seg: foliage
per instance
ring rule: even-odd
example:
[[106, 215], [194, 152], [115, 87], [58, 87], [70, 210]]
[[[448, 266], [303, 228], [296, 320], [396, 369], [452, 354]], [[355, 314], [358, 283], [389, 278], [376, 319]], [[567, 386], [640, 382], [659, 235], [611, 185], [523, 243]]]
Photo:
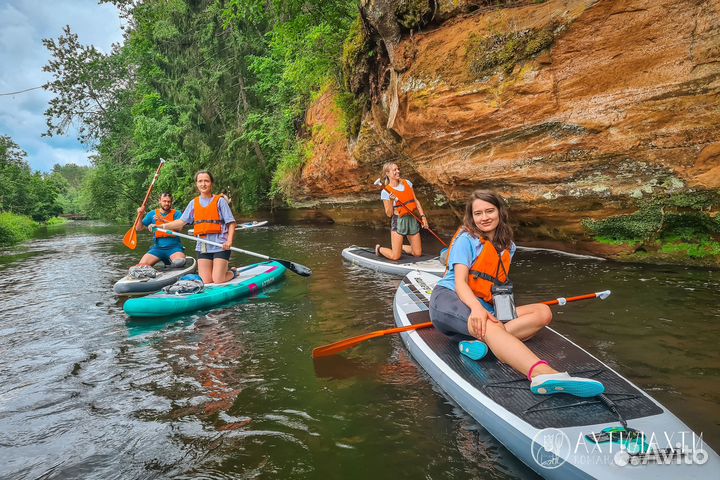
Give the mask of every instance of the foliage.
[[299, 169], [312, 154], [312, 144], [308, 142], [306, 143], [298, 143], [294, 149], [285, 154], [279, 163], [275, 175], [272, 180], [272, 193], [277, 194], [285, 193], [289, 197], [293, 191], [295, 176], [299, 171]]
[[111, 219], [130, 218], [141, 200], [160, 156], [168, 161], [156, 188], [171, 191], [182, 204], [194, 195], [192, 176], [195, 170], [208, 167], [219, 181], [216, 190], [226, 190], [234, 200], [234, 208], [248, 210], [256, 208], [284, 189], [277, 188], [283, 178], [291, 178], [304, 161], [303, 128], [305, 109], [315, 93], [331, 79], [341, 84], [341, 46], [357, 13], [357, 2], [344, 0], [112, 0], [126, 21], [125, 42], [106, 55], [80, 43], [68, 26], [58, 40], [44, 40], [53, 57], [45, 69], [55, 77], [48, 87], [57, 95], [47, 112], [49, 135], [61, 134], [73, 121], [83, 125], [82, 140], [97, 145], [98, 154], [94, 161], [95, 169], [86, 176], [78, 202], [85, 213]]
[[64, 218], [60, 217], [54, 217], [47, 220], [46, 225], [50, 227], [55, 226], [63, 225], [69, 222], [68, 221], [68, 220]]
[[74, 119], [79, 120], [79, 139], [86, 144], [101, 139], [108, 127], [107, 122], [111, 117], [109, 113], [115, 102], [117, 92], [123, 88], [122, 82], [118, 82], [118, 78], [129, 79], [126, 68], [116, 55], [106, 55], [100, 52], [93, 46], [85, 46], [80, 44], [78, 36], [70, 30], [70, 26], [65, 26], [62, 35], [57, 39], [43, 39], [43, 43], [53, 57], [42, 70], [53, 75], [53, 80], [45, 84], [44, 88], [56, 94], [50, 101], [49, 107], [46, 112], [48, 135], [61, 135], [67, 132]]
[[62, 213], [62, 208], [56, 199], [63, 185], [56, 177], [32, 171], [25, 158], [27, 154], [8, 136], [0, 136], [0, 189], [0, 211], [32, 217], [34, 221], [43, 221]]
[[37, 227], [37, 223], [26, 216], [16, 214], [8, 212], [0, 212], [0, 245], [4, 246], [20, 242], [31, 237]]
[[654, 239], [663, 239], [689, 241], [708, 239], [716, 235], [720, 235], [720, 218], [711, 218], [706, 211], [720, 205], [720, 194], [709, 192], [689, 193], [660, 197], [642, 203], [637, 211], [633, 214], [616, 216], [601, 220], [586, 220], [582, 223], [590, 232], [597, 236], [620, 241], [646, 241]]
[[370, 58], [373, 53], [360, 16], [358, 15], [355, 20], [351, 25], [343, 44], [342, 55], [342, 70], [344, 82], [343, 85], [346, 90], [354, 94], [358, 94], [365, 89], [368, 75], [370, 70]]
[[72, 164], [61, 165], [57, 164], [53, 166], [52, 175], [53, 180], [58, 187], [57, 203], [61, 206], [63, 214], [81, 214], [80, 201], [81, 191], [84, 180], [90, 169], [89, 167]]
[[349, 92], [340, 92], [336, 98], [336, 104], [343, 114], [342, 121], [342, 127], [345, 133], [349, 137], [357, 137], [359, 133], [361, 125], [364, 107], [368, 100], [367, 96], [363, 94], [357, 96]]
[[660, 250], [661, 254], [680, 255], [695, 259], [701, 259], [709, 257], [720, 257], [720, 242], [703, 240], [699, 242], [691, 244], [685, 242], [669, 243], [663, 244]]

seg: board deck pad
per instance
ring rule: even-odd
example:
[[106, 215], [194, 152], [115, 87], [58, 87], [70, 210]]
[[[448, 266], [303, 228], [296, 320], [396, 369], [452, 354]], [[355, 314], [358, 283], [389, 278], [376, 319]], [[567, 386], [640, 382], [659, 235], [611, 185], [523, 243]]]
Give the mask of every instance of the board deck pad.
[[[433, 327], [415, 331], [441, 360], [461, 377], [495, 402], [536, 428], [560, 428], [599, 424], [616, 423], [618, 419], [598, 398], [581, 398], [565, 394], [557, 394], [545, 396], [533, 394], [529, 388], [529, 381], [522, 375], [498, 360], [490, 353], [480, 361], [474, 361], [459, 353], [457, 344]], [[567, 371], [572, 375], [588, 377], [602, 382], [606, 388], [605, 395], [616, 404], [621, 415], [627, 420], [659, 414], [664, 411], [635, 387], [580, 348], [553, 330], [545, 328], [525, 343], [539, 358], [546, 360], [558, 371]], [[429, 287], [422, 292], [405, 277], [400, 286], [415, 302], [421, 311], [406, 314], [412, 324], [429, 322]]]
[[403, 254], [400, 259], [396, 261], [377, 256], [373, 250], [361, 247], [357, 247], [350, 250], [354, 254], [364, 258], [382, 261], [386, 263], [401, 265], [410, 264], [437, 259], [437, 256], [429, 255], [424, 255], [417, 257], [411, 255]]
[[141, 295], [159, 291], [164, 287], [173, 284], [181, 277], [186, 274], [194, 272], [197, 266], [195, 258], [191, 257], [186, 257], [186, 264], [182, 267], [171, 267], [161, 264], [154, 267], [158, 273], [156, 277], [135, 279], [129, 278], [127, 275], [116, 282], [113, 288], [116, 295], [122, 295], [126, 296]]

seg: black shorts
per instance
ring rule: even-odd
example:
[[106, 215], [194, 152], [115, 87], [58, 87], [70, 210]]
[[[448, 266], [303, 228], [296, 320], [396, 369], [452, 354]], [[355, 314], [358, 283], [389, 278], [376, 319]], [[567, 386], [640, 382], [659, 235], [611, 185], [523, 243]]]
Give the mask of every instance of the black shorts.
[[208, 260], [221, 259], [229, 261], [231, 254], [231, 250], [223, 250], [223, 251], [211, 253], [204, 253], [198, 252], [198, 260]]
[[[438, 330], [455, 341], [474, 340], [475, 338], [470, 335], [467, 324], [471, 311], [469, 307], [460, 299], [455, 291], [442, 286], [435, 286], [432, 292], [430, 300], [430, 317], [433, 324]], [[479, 299], [484, 308], [494, 315], [494, 307]]]

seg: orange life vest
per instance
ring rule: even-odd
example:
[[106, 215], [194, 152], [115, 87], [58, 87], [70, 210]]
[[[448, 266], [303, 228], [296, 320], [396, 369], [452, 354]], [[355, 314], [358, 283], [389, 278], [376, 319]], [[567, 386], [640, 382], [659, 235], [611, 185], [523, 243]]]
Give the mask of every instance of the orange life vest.
[[210, 203], [207, 207], [202, 207], [199, 196], [194, 198], [194, 236], [206, 236], [209, 234], [221, 234], [223, 222], [221, 218], [218, 206], [220, 195], [214, 195]]
[[[491, 289], [493, 285], [501, 285], [507, 283], [511, 260], [511, 255], [509, 249], [504, 250], [499, 255], [493, 243], [483, 238], [480, 238], [482, 249], [481, 253], [471, 266], [468, 277], [468, 285], [476, 296], [491, 304], [493, 298]], [[456, 240], [464, 230], [461, 226], [457, 231], [453, 237], [448, 249], [446, 261], [446, 273], [449, 268], [450, 254]], [[500, 261], [502, 257], [502, 266]]]
[[[154, 223], [158, 226], [161, 226], [166, 223], [174, 221], [175, 219], [176, 210], [172, 209], [166, 216], [162, 214], [162, 209], [155, 209], [155, 219]], [[174, 237], [173, 235], [158, 231], [155, 232], [155, 237], [158, 238]]]
[[[384, 187], [399, 200], [398, 205], [399, 206], [393, 207], [398, 209], [397, 213], [399, 217], [403, 217], [409, 215], [417, 210], [417, 208], [414, 191], [413, 189], [405, 179], [401, 179], [400, 181], [404, 186], [404, 191], [397, 190], [389, 185]], [[400, 202], [404, 203], [407, 207], [402, 206]]]

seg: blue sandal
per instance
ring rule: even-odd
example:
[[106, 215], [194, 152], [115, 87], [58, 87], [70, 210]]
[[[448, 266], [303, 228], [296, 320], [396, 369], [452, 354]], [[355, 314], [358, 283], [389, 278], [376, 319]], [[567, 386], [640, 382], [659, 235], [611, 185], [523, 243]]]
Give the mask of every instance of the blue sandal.
[[488, 349], [487, 345], [483, 342], [478, 340], [473, 341], [471, 340], [458, 342], [459, 351], [464, 355], [474, 360], [479, 360], [483, 358], [487, 353]]
[[593, 397], [604, 393], [605, 389], [604, 385], [600, 382], [590, 379], [570, 376], [566, 371], [561, 373], [537, 375], [532, 379], [530, 387], [532, 393], [546, 395], [560, 393], [564, 393], [584, 398]]

